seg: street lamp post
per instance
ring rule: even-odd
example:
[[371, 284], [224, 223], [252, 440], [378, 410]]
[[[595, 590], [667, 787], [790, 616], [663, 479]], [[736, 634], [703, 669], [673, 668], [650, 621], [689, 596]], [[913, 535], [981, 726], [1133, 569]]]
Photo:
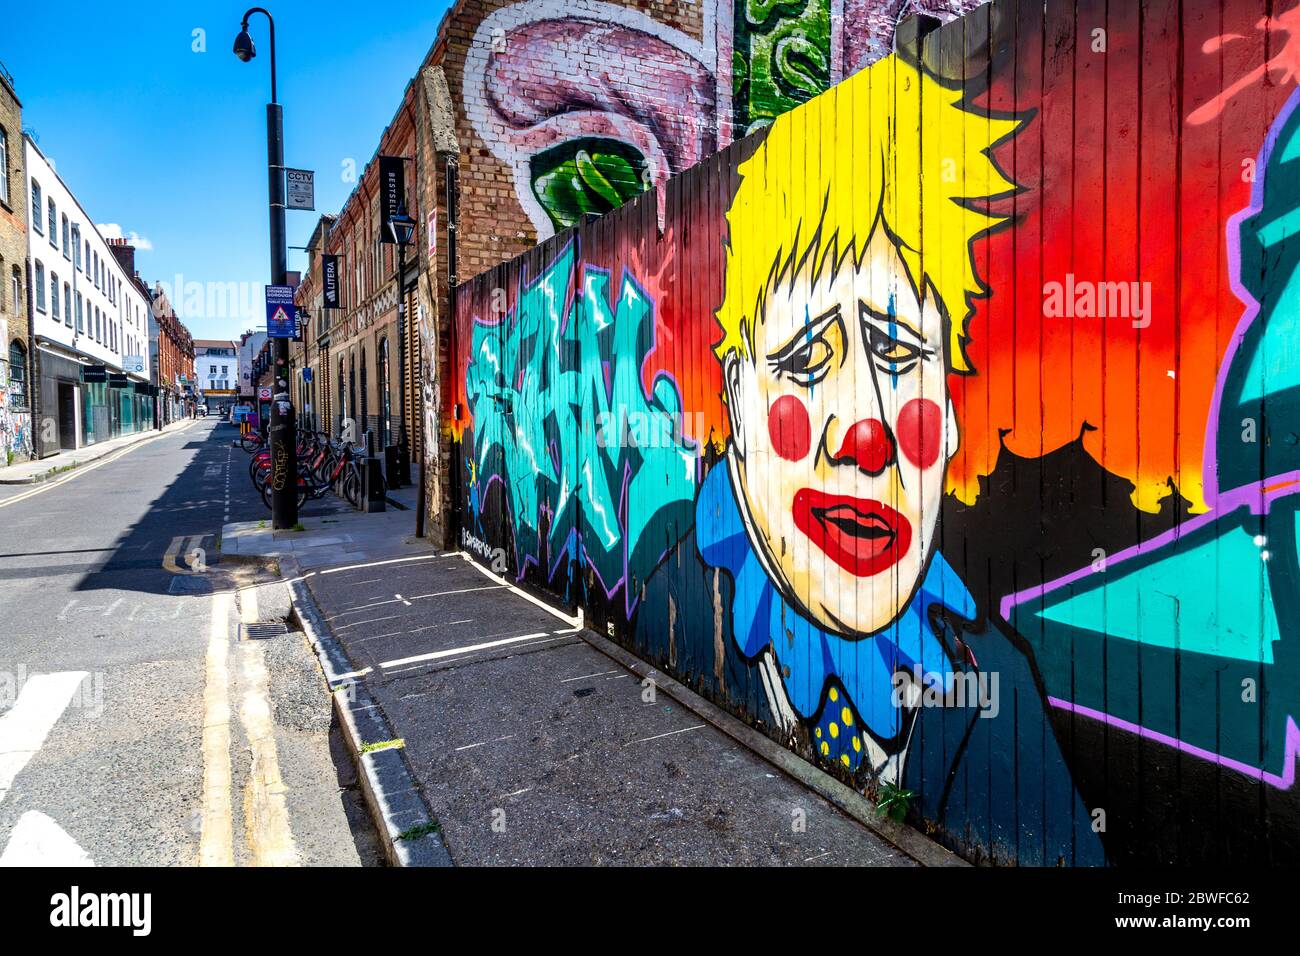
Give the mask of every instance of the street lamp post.
[[399, 486], [410, 485], [410, 459], [406, 420], [407, 416], [406, 379], [406, 316], [404, 286], [405, 260], [405, 251], [413, 236], [416, 226], [415, 220], [407, 214], [405, 206], [400, 206], [397, 211], [390, 219], [388, 225], [398, 252], [397, 284], [398, 290], [399, 384], [399, 412], [397, 480], [394, 484]]
[[[297, 525], [297, 468], [294, 412], [289, 392], [288, 371], [289, 346], [286, 338], [273, 338], [273, 391], [269, 432], [272, 461], [272, 528], [279, 530], [291, 529]], [[255, 57], [254, 43], [248, 32], [249, 18], [257, 12], [267, 17], [270, 31], [271, 102], [267, 105], [268, 169], [270, 229], [271, 280], [273, 285], [282, 286], [286, 283], [287, 255], [285, 228], [284, 165], [282, 111], [277, 98], [276, 75], [275, 28], [273, 19], [267, 10], [256, 6], [246, 11], [241, 22], [241, 30], [234, 43], [233, 52], [244, 63]]]

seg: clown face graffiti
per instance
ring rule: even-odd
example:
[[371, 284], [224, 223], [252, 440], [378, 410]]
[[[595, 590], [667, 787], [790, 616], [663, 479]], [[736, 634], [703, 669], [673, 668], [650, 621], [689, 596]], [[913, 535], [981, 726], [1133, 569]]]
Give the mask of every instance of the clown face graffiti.
[[749, 535], [769, 575], [783, 595], [824, 629], [842, 635], [871, 634], [889, 625], [907, 605], [923, 575], [934, 542], [946, 465], [958, 447], [957, 426], [947, 387], [947, 326], [933, 295], [919, 296], [886, 228], [876, 228], [857, 263], [852, 255], [816, 275], [811, 254], [789, 280], [770, 290], [754, 326], [748, 354], [731, 353], [724, 367], [732, 431], [731, 468]]

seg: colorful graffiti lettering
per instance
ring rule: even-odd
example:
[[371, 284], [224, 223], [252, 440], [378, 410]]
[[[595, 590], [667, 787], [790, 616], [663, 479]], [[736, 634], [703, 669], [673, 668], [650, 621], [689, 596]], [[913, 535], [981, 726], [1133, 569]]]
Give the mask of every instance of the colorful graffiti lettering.
[[[681, 398], [670, 378], [658, 375], [649, 394], [641, 386], [641, 363], [653, 344], [654, 306], [632, 276], [625, 274], [612, 304], [609, 274], [594, 268], [584, 270], [580, 300], [574, 296], [575, 256], [570, 246], [536, 279], [524, 282], [514, 307], [500, 321], [479, 321], [474, 325], [467, 388], [471, 416], [481, 424], [474, 434], [472, 479], [475, 517], [492, 484], [500, 480], [508, 497], [518, 567], [551, 557], [548, 581], [563, 564], [581, 564], [594, 572], [610, 596], [629, 580], [643, 580], [687, 525], [695, 487], [697, 453], [692, 442], [680, 434]], [[636, 604], [633, 587], [625, 587], [627, 612]]]

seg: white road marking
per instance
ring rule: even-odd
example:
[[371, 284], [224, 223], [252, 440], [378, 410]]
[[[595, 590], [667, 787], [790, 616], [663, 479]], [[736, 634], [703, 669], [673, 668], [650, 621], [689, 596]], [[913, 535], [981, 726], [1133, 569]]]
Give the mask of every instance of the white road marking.
[[[547, 639], [513, 645], [512, 650], [516, 651], [525, 648], [553, 642], [560, 640], [560, 638], [547, 638]], [[387, 672], [392, 675], [400, 674], [419, 669], [429, 662], [421, 663], [404, 667], [400, 669], [394, 669]]]
[[37, 811], [28, 811], [21, 816], [14, 827], [11, 837], [0, 859], [0, 867], [94, 867], [94, 862], [82, 848], [52, 819]]
[[543, 632], [502, 639], [494, 641], [433, 652], [380, 663], [380, 668], [388, 668], [413, 663], [444, 658], [480, 650], [546, 637], [547, 635]]
[[43, 744], [48, 734], [65, 710], [88, 673], [83, 671], [33, 675], [26, 680], [13, 706], [0, 717], [0, 802], [6, 796], [14, 780]]
[[322, 575], [332, 574], [367, 568], [407, 562], [429, 560], [440, 557], [442, 555], [421, 555], [411, 557], [392, 559], [375, 562], [357, 564], [325, 570], [318, 572]]
[[202, 738], [203, 770], [202, 818], [199, 857], [200, 866], [233, 866], [233, 832], [231, 792], [230, 711], [228, 696], [228, 614], [231, 597], [230, 593], [219, 593], [213, 597], [209, 639], [205, 668], [204, 721]]
[[473, 618], [454, 621], [437, 623], [416, 628], [407, 629], [396, 632], [390, 632], [358, 639], [351, 641], [349, 645], [353, 645], [370, 641], [414, 634], [433, 629], [449, 626], [473, 623]]
[[615, 669], [608, 671], [595, 673], [572, 678], [562, 679], [559, 683], [564, 683], [578, 681], [600, 676], [604, 676], [609, 674], [618, 673]]
[[402, 595], [398, 593], [399, 594], [394, 594], [395, 599], [402, 602], [406, 606], [412, 606], [412, 602], [402, 597]]
[[492, 743], [510, 739], [514, 739], [515, 735], [509, 735], [501, 737], [495, 738], [489, 740], [454, 748], [454, 752], [458, 752], [466, 750], [473, 749]]
[[457, 553], [472, 567], [487, 577], [510, 589], [514, 593], [541, 608], [576, 630], [582, 629], [584, 620], [583, 609], [579, 606], [577, 616], [567, 615], [536, 597], [517, 587], [478, 563], [466, 551]]
[[[185, 535], [174, 537], [163, 557], [162, 567], [172, 573], [180, 575], [190, 575], [202, 573], [204, 569], [196, 567], [198, 559], [202, 552], [201, 545], [205, 534]], [[183, 568], [178, 564], [177, 558], [183, 554], [190, 567]]]
[[640, 742], [645, 742], [666, 737], [696, 730], [708, 726], [705, 724], [699, 724], [678, 730], [630, 741], [624, 745], [625, 747]]

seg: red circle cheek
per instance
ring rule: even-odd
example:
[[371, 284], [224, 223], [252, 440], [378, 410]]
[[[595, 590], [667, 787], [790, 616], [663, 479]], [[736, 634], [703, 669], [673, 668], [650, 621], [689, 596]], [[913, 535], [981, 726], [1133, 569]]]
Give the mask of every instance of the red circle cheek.
[[938, 405], [930, 399], [913, 399], [906, 403], [900, 411], [897, 420], [896, 436], [900, 449], [907, 459], [919, 468], [928, 468], [936, 462], [940, 454], [943, 423], [943, 415]]
[[803, 459], [808, 453], [811, 445], [811, 431], [808, 413], [803, 403], [796, 396], [784, 395], [777, 399], [769, 411], [768, 425], [769, 435], [773, 448], [777, 455], [787, 460], [796, 461]]

